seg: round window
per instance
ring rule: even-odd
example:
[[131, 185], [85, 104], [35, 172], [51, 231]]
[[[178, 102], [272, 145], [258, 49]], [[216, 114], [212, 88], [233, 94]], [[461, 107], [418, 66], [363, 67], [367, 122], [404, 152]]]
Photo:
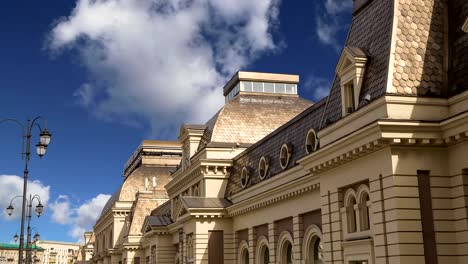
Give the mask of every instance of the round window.
[[259, 175], [260, 179], [264, 179], [266, 176], [268, 172], [269, 168], [269, 159], [264, 156], [262, 156], [259, 162]]
[[282, 169], [285, 169], [288, 165], [290, 160], [291, 154], [291, 150], [293, 149], [286, 144], [283, 144], [280, 151], [280, 164]]
[[312, 153], [318, 149], [319, 141], [316, 133], [314, 129], [310, 129], [307, 134], [306, 137], [306, 143], [305, 145], [306, 151], [308, 154]]
[[243, 167], [241, 174], [241, 185], [244, 189], [247, 185], [249, 180], [248, 169], [245, 167]]

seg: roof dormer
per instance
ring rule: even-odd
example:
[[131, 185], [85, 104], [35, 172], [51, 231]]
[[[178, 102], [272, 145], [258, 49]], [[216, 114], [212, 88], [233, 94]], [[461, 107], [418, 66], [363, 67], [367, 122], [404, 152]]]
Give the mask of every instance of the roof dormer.
[[359, 102], [359, 98], [362, 86], [363, 78], [367, 61], [367, 58], [364, 52], [360, 49], [356, 47], [348, 47], [350, 46], [344, 48], [338, 63], [336, 70], [336, 74], [340, 77], [340, 81], [342, 102], [342, 115], [344, 116], [353, 112], [357, 109]]

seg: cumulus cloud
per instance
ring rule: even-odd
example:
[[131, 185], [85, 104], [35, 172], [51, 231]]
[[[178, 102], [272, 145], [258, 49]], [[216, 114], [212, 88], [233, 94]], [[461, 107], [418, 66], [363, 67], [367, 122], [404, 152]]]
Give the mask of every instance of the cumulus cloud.
[[323, 6], [318, 7], [319, 12], [316, 16], [316, 34], [319, 41], [325, 45], [330, 46], [338, 52], [340, 48], [340, 44], [337, 38], [338, 33], [346, 28], [346, 21], [343, 15], [347, 13], [350, 15], [353, 4], [353, 0], [326, 0]]
[[64, 225], [70, 225], [69, 235], [77, 240], [82, 241], [84, 232], [90, 230], [99, 217], [102, 210], [106, 203], [109, 199], [111, 195], [104, 194], [100, 194], [95, 197], [79, 205], [72, 204], [68, 196], [64, 195], [60, 195], [52, 205], [51, 203], [51, 209], [53, 212], [51, 218], [56, 223]]
[[72, 214], [70, 206], [70, 202], [67, 195], [60, 195], [59, 196], [54, 202], [50, 204], [50, 207], [52, 211], [52, 215], [51, 217], [54, 222], [61, 224], [70, 224], [72, 219], [71, 216]]
[[328, 14], [335, 15], [342, 12], [346, 11], [351, 10], [351, 9], [353, 5], [353, 1], [351, 0], [326, 0], [325, 5], [326, 10]]
[[312, 95], [315, 102], [317, 102], [329, 94], [330, 86], [331, 85], [329, 80], [325, 78], [317, 76], [312, 74], [306, 77], [303, 86], [306, 91], [310, 91]]
[[272, 34], [278, 21], [279, 0], [139, 0], [78, 0], [75, 7], [70, 15], [59, 20], [52, 29], [46, 46], [54, 53], [69, 50], [77, 51], [84, 66], [89, 71], [89, 81], [85, 82], [74, 94], [80, 104], [88, 108], [99, 117], [119, 121], [137, 120], [150, 125], [154, 132], [172, 131], [183, 122], [205, 122], [223, 103], [221, 89], [227, 78], [250, 63], [263, 53], [278, 50]]
[[[21, 217], [22, 199], [18, 198], [14, 199], [12, 204], [14, 208], [13, 213], [10, 217], [4, 210], [9, 204], [11, 199], [16, 196], [23, 194], [23, 177], [18, 176], [14, 175], [0, 175], [0, 185], [2, 189], [0, 192], [0, 207], [3, 212], [2, 213], [3, 218], [7, 220], [15, 220]], [[46, 209], [49, 198], [50, 192], [50, 186], [45, 186], [42, 182], [35, 180], [31, 181], [28, 181], [28, 194], [39, 195], [41, 202], [44, 206]], [[33, 207], [38, 204], [36, 198], [33, 202]]]

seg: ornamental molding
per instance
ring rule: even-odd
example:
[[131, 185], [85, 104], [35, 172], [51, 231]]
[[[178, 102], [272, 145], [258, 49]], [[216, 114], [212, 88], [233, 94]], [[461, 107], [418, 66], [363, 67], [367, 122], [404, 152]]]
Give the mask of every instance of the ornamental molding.
[[[273, 188], [270, 192], [262, 194], [262, 197], [254, 196], [243, 201], [235, 204], [227, 208], [228, 216], [231, 217], [250, 212], [261, 208], [279, 203], [285, 200], [287, 200], [307, 194], [311, 192], [318, 191], [320, 187], [320, 183], [311, 179], [311, 178], [306, 176], [297, 181], [284, 185], [279, 188]], [[263, 200], [261, 199], [265, 197], [270, 197], [269, 199]], [[281, 192], [285, 192], [283, 191], [288, 190], [288, 192], [279, 194]]]
[[170, 192], [170, 196], [173, 197], [184, 191], [189, 188], [192, 182], [202, 176], [206, 178], [211, 177], [220, 178], [218, 177], [223, 177], [223, 178], [228, 176], [228, 168], [232, 166], [232, 160], [216, 160], [200, 159], [192, 162], [189, 168], [182, 172], [177, 174], [166, 186], [166, 189]]
[[[440, 124], [428, 123], [426, 127], [425, 125], [420, 123], [413, 123], [414, 127], [410, 122], [378, 122], [378, 124], [381, 128], [381, 134], [383, 137], [366, 143], [339, 154], [320, 162], [316, 162], [311, 166], [306, 167], [314, 174], [319, 174], [354, 160], [362, 157], [386, 147], [446, 147], [457, 144], [468, 139], [468, 131], [460, 132], [453, 134], [444, 136], [440, 128]], [[394, 127], [402, 124], [409, 126], [405, 129], [401, 129], [397, 132], [392, 129]], [[307, 157], [299, 162], [305, 164]], [[413, 137], [410, 135], [416, 135], [420, 137]], [[396, 134], [400, 135], [397, 137], [393, 136]], [[386, 125], [388, 129], [385, 128]]]

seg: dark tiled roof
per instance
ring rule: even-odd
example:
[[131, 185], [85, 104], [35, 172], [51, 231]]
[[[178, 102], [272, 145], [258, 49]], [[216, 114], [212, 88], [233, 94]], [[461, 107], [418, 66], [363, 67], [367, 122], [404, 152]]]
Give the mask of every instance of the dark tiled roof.
[[121, 186], [117, 191], [113, 193], [113, 194], [106, 203], [101, 212], [101, 217], [108, 211], [119, 198], [120, 194]]
[[294, 118], [269, 135], [258, 142], [234, 158], [234, 165], [231, 170], [230, 175], [230, 179], [226, 191], [227, 197], [231, 193], [236, 193], [242, 190], [240, 183], [240, 174], [244, 166], [250, 169], [250, 181], [248, 186], [252, 186], [261, 181], [258, 175], [258, 163], [263, 155], [270, 159], [270, 167], [266, 178], [269, 178], [283, 171], [279, 163], [279, 152], [282, 144], [287, 143], [293, 148], [293, 153], [288, 168], [293, 167], [296, 160], [306, 155], [305, 145], [304, 144], [307, 132], [312, 128], [318, 131], [320, 123], [326, 104], [326, 98], [317, 103]]
[[468, 90], [468, 33], [463, 32], [461, 28], [464, 22], [468, 17], [468, 1], [464, 0], [453, 0], [447, 2], [451, 5], [450, 9], [452, 13], [450, 15], [450, 24], [452, 27], [451, 46], [452, 56], [450, 60], [452, 64], [452, 74], [451, 78], [452, 82], [450, 88], [449, 95], [454, 95], [466, 90]]
[[[379, 98], [385, 95], [386, 91], [388, 75], [388, 70], [391, 42], [391, 35], [393, 22], [393, 1], [381, 0], [373, 1], [367, 6], [353, 19], [345, 46], [352, 47], [356, 47], [362, 50], [368, 58], [367, 64], [360, 95], [359, 102], [363, 101], [363, 99], [368, 93], [371, 97], [371, 101]], [[330, 93], [326, 114], [321, 125], [322, 128], [337, 121], [342, 118], [341, 94], [340, 79], [336, 75]]]
[[172, 219], [168, 216], [147, 216], [146, 218], [148, 221], [151, 227], [158, 227], [167, 226], [173, 223]]
[[246, 95], [239, 95], [228, 102], [227, 102], [223, 108], [211, 119], [206, 123], [206, 128], [199, 147], [199, 150], [205, 147], [205, 145], [212, 142], [253, 144], [276, 129], [313, 104], [311, 102], [295, 96]]
[[[279, 163], [279, 154], [282, 144], [287, 143], [292, 147], [292, 157], [286, 169], [293, 167], [296, 161], [306, 155], [305, 142], [307, 132], [311, 129], [318, 131], [342, 118], [341, 91], [339, 76], [335, 77], [329, 96], [320, 101], [249, 148], [234, 159], [234, 164], [226, 191], [226, 195], [229, 196], [242, 190], [240, 183], [240, 175], [243, 167], [249, 168], [250, 178], [247, 188], [254, 185], [260, 181], [258, 174], [258, 164], [261, 157], [265, 154], [270, 160], [270, 166], [267, 178], [272, 177], [283, 171]], [[390, 51], [393, 14], [393, 1], [380, 0], [370, 2], [370, 4], [363, 8], [353, 20], [348, 35], [346, 46], [351, 47], [356, 47], [362, 50], [369, 59], [368, 60], [361, 90], [360, 102], [366, 94], [371, 94], [371, 101], [385, 95], [387, 86], [389, 57]]]
[[223, 198], [215, 198], [199, 197], [183, 196], [182, 200], [187, 208], [224, 208], [230, 206], [232, 203], [227, 200]]
[[169, 200], [164, 203], [156, 208], [151, 212], [151, 216], [170, 216], [171, 214], [171, 201]]
[[145, 189], [145, 178], [151, 180], [154, 175], [157, 179], [157, 185], [156, 190], [165, 191], [164, 186], [171, 178], [170, 173], [171, 167], [142, 166], [134, 170], [125, 180], [119, 190], [114, 193], [108, 201], [101, 212], [101, 216], [111, 208], [116, 201], [135, 201], [135, 194], [139, 191]]

